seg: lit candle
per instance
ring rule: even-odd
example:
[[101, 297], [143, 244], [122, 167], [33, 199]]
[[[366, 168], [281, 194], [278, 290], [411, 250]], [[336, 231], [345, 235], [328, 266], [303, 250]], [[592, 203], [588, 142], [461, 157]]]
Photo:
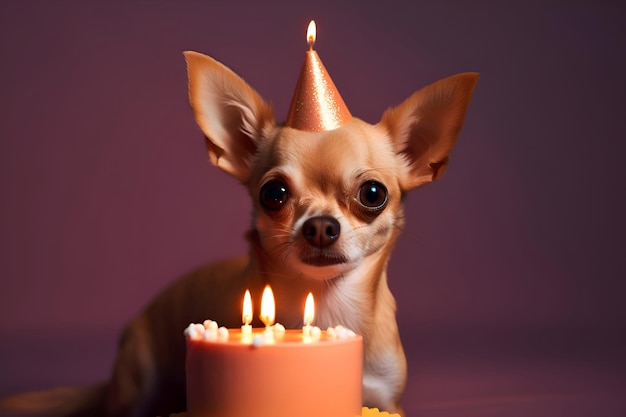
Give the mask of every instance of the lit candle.
[[313, 51], [313, 46], [315, 42], [316, 38], [316, 25], [314, 20], [311, 20], [307, 28], [307, 42], [309, 46], [309, 51]]
[[304, 337], [310, 336], [312, 326], [311, 325], [314, 319], [314, 299], [312, 293], [309, 293], [306, 299], [305, 304], [304, 313], [304, 317], [303, 321], [304, 321], [303, 333]]
[[260, 317], [261, 321], [265, 324], [265, 328], [264, 337], [267, 342], [273, 340], [273, 333], [272, 326], [275, 320], [275, 303], [273, 293], [269, 285], [266, 285], [263, 292], [261, 304], [261, 310]]
[[312, 293], [309, 293], [306, 299], [305, 303], [304, 314], [303, 341], [306, 343], [308, 343], [319, 340], [321, 335], [321, 330], [316, 326], [311, 325], [314, 319], [315, 313], [314, 303], [314, 299]]
[[252, 333], [252, 327], [250, 324], [253, 317], [251, 296], [249, 290], [246, 290], [244, 297], [243, 303], [242, 314], [242, 320], [243, 324], [241, 327], [242, 333], [242, 337], [246, 339], [250, 338]]
[[315, 22], [311, 21], [307, 30], [307, 41], [309, 48], [305, 53], [305, 58], [286, 121], [284, 126], [300, 130], [315, 132], [332, 130], [338, 128], [351, 120], [352, 116], [330, 76], [317, 53], [313, 48], [316, 38], [316, 27]]

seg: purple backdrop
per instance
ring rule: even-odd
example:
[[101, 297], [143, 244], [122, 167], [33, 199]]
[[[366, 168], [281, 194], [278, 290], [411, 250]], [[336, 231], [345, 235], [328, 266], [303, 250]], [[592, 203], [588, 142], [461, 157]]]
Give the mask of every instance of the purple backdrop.
[[208, 164], [202, 136], [188, 107], [183, 49], [208, 53], [233, 69], [275, 105], [278, 119], [285, 117], [304, 54], [306, 24], [313, 17], [318, 23], [317, 50], [354, 115], [371, 122], [420, 87], [457, 72], [478, 71], [482, 74], [448, 172], [441, 181], [412, 193], [406, 201], [407, 227], [391, 260], [391, 283], [399, 305], [398, 317], [408, 353], [410, 374], [405, 403], [410, 415], [439, 416], [468, 415], [616, 415], [626, 410], [625, 308], [626, 246], [624, 242], [626, 198], [623, 164], [626, 54], [625, 8], [614, 2], [489, 2], [400, 2], [364, 1], [339, 4], [312, 0], [308, 6], [287, 1], [271, 6], [256, 2], [62, 2], [3, 2], [0, 6], [0, 173], [0, 396], [27, 389], [96, 382], [109, 375], [118, 334], [125, 322], [175, 277], [205, 262], [245, 252], [242, 236], [249, 223], [250, 207], [245, 191], [232, 179]]

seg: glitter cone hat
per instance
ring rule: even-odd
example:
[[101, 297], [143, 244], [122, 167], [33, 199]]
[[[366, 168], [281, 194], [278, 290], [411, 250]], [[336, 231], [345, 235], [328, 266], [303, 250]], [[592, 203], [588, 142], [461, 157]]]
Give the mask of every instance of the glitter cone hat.
[[309, 48], [305, 55], [305, 59], [291, 104], [285, 126], [300, 130], [313, 132], [333, 130], [348, 122], [352, 117], [347, 107], [317, 53], [313, 48], [316, 35], [315, 22], [311, 21], [307, 33], [307, 40]]

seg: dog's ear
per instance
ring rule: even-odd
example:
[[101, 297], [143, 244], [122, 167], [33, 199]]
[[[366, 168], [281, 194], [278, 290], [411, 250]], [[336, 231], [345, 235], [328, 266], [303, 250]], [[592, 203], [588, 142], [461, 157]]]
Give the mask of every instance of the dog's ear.
[[263, 100], [257, 92], [226, 66], [207, 56], [196, 52], [186, 51], [184, 55], [187, 63], [190, 101], [196, 121], [205, 135], [210, 159], [213, 164], [245, 183], [249, 176], [251, 159], [257, 148], [260, 137], [275, 125], [273, 108]]
[[462, 73], [441, 80], [418, 91], [398, 106], [388, 110], [383, 114], [380, 124], [388, 131], [395, 151], [402, 159], [408, 170], [408, 175], [402, 179], [402, 186], [406, 191], [426, 183], [438, 179], [446, 168], [450, 154], [462, 125], [471, 96], [479, 77], [479, 73]]

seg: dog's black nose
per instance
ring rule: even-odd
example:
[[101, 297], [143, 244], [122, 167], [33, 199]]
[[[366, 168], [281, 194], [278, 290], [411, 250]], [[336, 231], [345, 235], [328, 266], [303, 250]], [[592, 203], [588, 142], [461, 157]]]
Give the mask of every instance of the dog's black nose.
[[328, 216], [319, 216], [317, 217], [313, 217], [304, 222], [302, 229], [302, 233], [306, 240], [313, 246], [320, 248], [324, 248], [333, 244], [338, 238], [340, 234], [340, 224], [335, 218]]

